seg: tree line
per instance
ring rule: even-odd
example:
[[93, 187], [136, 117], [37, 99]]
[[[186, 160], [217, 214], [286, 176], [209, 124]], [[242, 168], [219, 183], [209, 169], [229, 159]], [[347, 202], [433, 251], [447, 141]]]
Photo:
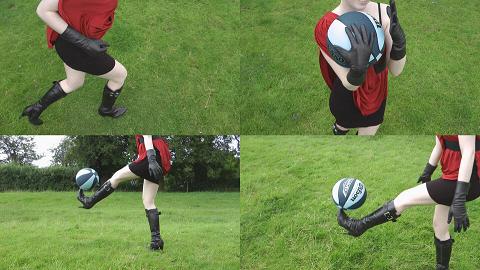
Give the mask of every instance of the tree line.
[[[172, 168], [169, 174], [165, 179], [165, 188], [170, 191], [230, 190], [238, 190], [240, 186], [240, 137], [231, 135], [213, 136], [164, 136], [169, 145], [172, 156]], [[118, 170], [136, 158], [136, 148], [134, 136], [66, 136], [58, 146], [50, 150], [52, 154], [52, 167], [87, 167], [95, 169], [99, 174], [102, 182], [107, 180]], [[0, 136], [0, 163], [7, 163], [30, 167], [32, 163], [43, 156], [35, 152], [35, 143], [32, 136]]]

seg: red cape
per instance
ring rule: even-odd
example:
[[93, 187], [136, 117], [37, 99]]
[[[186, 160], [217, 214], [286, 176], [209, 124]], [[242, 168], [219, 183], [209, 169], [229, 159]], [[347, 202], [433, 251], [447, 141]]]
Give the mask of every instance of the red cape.
[[[101, 39], [112, 26], [114, 21], [114, 16], [116, 8], [117, 8], [118, 0], [59, 0], [58, 7], [58, 12], [68, 25], [89, 38], [96, 39]], [[48, 47], [52, 48], [59, 34], [49, 27], [47, 27], [47, 37]]]

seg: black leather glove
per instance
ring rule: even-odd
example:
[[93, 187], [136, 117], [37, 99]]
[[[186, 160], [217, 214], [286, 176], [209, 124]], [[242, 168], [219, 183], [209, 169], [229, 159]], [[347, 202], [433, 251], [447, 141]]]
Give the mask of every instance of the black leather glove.
[[454, 232], [461, 232], [462, 228], [465, 232], [470, 225], [465, 204], [466, 200], [466, 195], [467, 197], [469, 187], [469, 183], [458, 181], [457, 182], [456, 188], [453, 200], [451, 206], [448, 218], [448, 224], [450, 224], [453, 216], [454, 220]]
[[86, 37], [74, 29], [69, 26], [67, 28], [60, 36], [65, 40], [80, 48], [90, 55], [93, 56], [106, 52], [109, 45], [105, 42], [101, 40], [90, 39]]
[[418, 183], [426, 183], [430, 181], [431, 181], [431, 176], [437, 167], [438, 166], [434, 166], [427, 162], [426, 166], [422, 174], [419, 178], [417, 182]]
[[406, 38], [404, 33], [401, 27], [398, 19], [396, 5], [394, 0], [390, 0], [390, 6], [387, 7], [387, 13], [390, 19], [390, 27], [389, 31], [393, 41], [392, 48], [390, 54], [390, 58], [394, 60], [399, 60], [403, 58], [406, 54]]
[[347, 75], [347, 80], [353, 85], [357, 86], [362, 84], [365, 79], [366, 72], [368, 68], [369, 64], [369, 60], [371, 55], [373, 40], [372, 35], [367, 35], [366, 28], [362, 25], [359, 29], [355, 24], [345, 28], [346, 33], [350, 41], [352, 50], [348, 51], [340, 47], [336, 46], [335, 47], [343, 58], [344, 58], [350, 67], [350, 71]]
[[150, 149], [148, 150], [147, 151], [147, 155], [149, 166], [149, 174], [156, 180], [158, 180], [163, 176], [163, 172], [161, 167], [158, 163], [156, 159], [156, 157], [155, 150], [151, 149]]

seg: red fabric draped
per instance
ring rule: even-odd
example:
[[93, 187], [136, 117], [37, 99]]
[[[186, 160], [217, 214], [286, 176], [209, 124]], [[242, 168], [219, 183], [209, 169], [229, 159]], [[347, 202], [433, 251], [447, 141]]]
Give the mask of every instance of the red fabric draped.
[[[442, 153], [440, 161], [442, 168], [442, 178], [448, 180], [452, 180], [456, 181], [458, 179], [458, 175], [462, 156], [460, 151], [455, 151], [445, 148], [445, 141], [450, 141], [458, 143], [458, 135], [439, 135], [438, 138], [442, 146]], [[475, 162], [477, 166], [477, 172], [480, 178], [480, 170], [478, 170], [480, 167], [480, 151], [475, 151]], [[476, 136], [476, 141], [480, 141], [480, 136]]]
[[[154, 148], [158, 150], [160, 154], [161, 164], [163, 171], [164, 175], [168, 174], [171, 168], [171, 152], [170, 154], [168, 143], [162, 139], [157, 137], [152, 140]], [[146, 152], [145, 144], [140, 142], [140, 139], [144, 136], [140, 135], [135, 135], [137, 150], [138, 156], [134, 163], [138, 163], [147, 157]]]
[[[115, 9], [117, 8], [118, 0], [59, 0], [58, 8], [58, 12], [68, 25], [89, 38], [96, 39], [101, 39], [112, 26], [114, 21]], [[47, 27], [47, 37], [48, 47], [52, 48], [55, 41], [58, 38], [59, 34], [49, 27]]]
[[[387, 96], [388, 80], [388, 68], [378, 74], [375, 71], [372, 65], [367, 71], [366, 79], [362, 85], [357, 90], [353, 92], [354, 103], [361, 113], [365, 116], [375, 113], [380, 107]], [[338, 16], [338, 15], [332, 12], [327, 12], [319, 21], [317, 24], [314, 32], [316, 41], [321, 50], [330, 56], [327, 46], [327, 35], [328, 29], [333, 22]], [[328, 87], [332, 90], [334, 79], [338, 77], [320, 52], [319, 58], [321, 73]]]

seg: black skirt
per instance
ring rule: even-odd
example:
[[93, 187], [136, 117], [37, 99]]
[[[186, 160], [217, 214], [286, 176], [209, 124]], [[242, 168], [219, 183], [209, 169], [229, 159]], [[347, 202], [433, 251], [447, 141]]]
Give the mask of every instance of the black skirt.
[[341, 82], [340, 79], [336, 78], [333, 84], [333, 88], [330, 95], [330, 111], [335, 118], [338, 125], [345, 128], [354, 128], [375, 126], [383, 123], [386, 104], [386, 100], [384, 100], [379, 109], [375, 112], [367, 116], [362, 115], [360, 111], [354, 103], [353, 92], [345, 88]]
[[[453, 200], [454, 195], [456, 187], [457, 181], [447, 180], [440, 178], [439, 179], [432, 181], [426, 183], [427, 190], [431, 198], [438, 204], [450, 206]], [[477, 199], [480, 195], [480, 181], [476, 172], [475, 171], [472, 175], [470, 182], [469, 192], [466, 199], [467, 201], [471, 201]]]
[[[135, 163], [133, 162], [129, 164], [129, 169], [136, 175], [144, 179], [162, 186], [164, 181], [164, 177], [162, 175], [161, 179], [157, 180], [152, 177], [149, 172], [148, 165], [148, 158], [144, 158], [144, 159], [139, 162], [140, 163]], [[155, 148], [156, 154], [156, 159], [159, 165], [161, 166], [161, 159], [159, 151]]]
[[106, 53], [102, 53], [96, 56], [91, 56], [89, 55], [81, 49], [66, 41], [59, 36], [55, 42], [55, 48], [57, 53], [64, 63], [73, 69], [94, 75], [101, 75], [105, 74], [109, 72], [114, 69], [115, 63], [115, 59]]

